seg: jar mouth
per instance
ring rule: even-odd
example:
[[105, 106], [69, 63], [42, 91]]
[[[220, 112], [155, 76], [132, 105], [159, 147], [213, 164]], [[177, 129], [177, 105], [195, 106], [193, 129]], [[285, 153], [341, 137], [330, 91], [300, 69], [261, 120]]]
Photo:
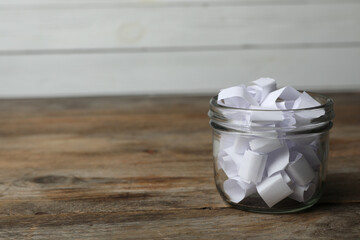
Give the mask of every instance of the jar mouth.
[[[299, 112], [308, 110], [312, 110], [332, 108], [333, 104], [333, 100], [330, 98], [320, 94], [310, 92], [306, 92], [321, 104], [321, 105], [313, 107], [306, 108], [290, 109], [259, 109], [239, 108], [230, 107], [222, 105], [221, 105], [217, 103], [218, 97], [218, 95], [212, 97], [210, 101], [210, 105], [212, 105], [219, 109], [229, 110], [236, 111], [244, 111], [265, 112]], [[298, 92], [302, 92], [304, 91], [300, 91]]]
[[320, 105], [314, 107], [294, 109], [257, 109], [237, 108], [224, 106], [217, 103], [218, 96], [212, 97], [210, 101], [210, 108], [208, 115], [210, 118], [210, 125], [215, 129], [223, 131], [235, 131], [244, 133], [257, 132], [261, 134], [265, 132], [272, 132], [276, 131], [280, 133], [310, 133], [321, 132], [329, 130], [332, 126], [332, 121], [334, 117], [333, 104], [333, 100], [330, 98], [320, 94], [310, 93], [308, 94], [320, 103]]

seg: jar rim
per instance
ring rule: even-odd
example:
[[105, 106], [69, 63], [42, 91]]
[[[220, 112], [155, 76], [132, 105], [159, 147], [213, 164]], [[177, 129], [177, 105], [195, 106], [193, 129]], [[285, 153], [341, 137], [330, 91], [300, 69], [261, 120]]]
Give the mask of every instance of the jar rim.
[[[260, 133], [265, 132], [280, 131], [284, 133], [307, 133], [316, 131], [318, 132], [328, 130], [331, 128], [334, 117], [333, 100], [330, 98], [323, 95], [309, 92], [310, 96], [314, 97], [321, 105], [307, 108], [291, 109], [254, 109], [236, 108], [224, 106], [217, 103], [217, 96], [212, 97], [210, 101], [210, 108], [208, 115], [210, 118], [210, 125], [215, 129], [221, 129], [231, 131], [251, 132], [256, 131]], [[265, 112], [271, 116], [268, 120], [262, 116]], [[285, 122], [285, 126], [280, 124]], [[254, 115], [256, 119], [252, 119]], [[296, 118], [296, 122], [292, 120]]]
[[[306, 91], [310, 96], [315, 97], [316, 100], [323, 100], [323, 104], [321, 102], [319, 106], [305, 108], [289, 109], [256, 109], [242, 108], [238, 108], [221, 105], [217, 103], [218, 95], [215, 96], [211, 98], [210, 103], [212, 105], [220, 109], [228, 110], [241, 111], [246, 111], [263, 112], [261, 111], [268, 112], [301, 112], [305, 110], [313, 110], [327, 108], [332, 107], [334, 102], [331, 98], [321, 94]], [[306, 92], [301, 90], [300, 90], [299, 92]]]

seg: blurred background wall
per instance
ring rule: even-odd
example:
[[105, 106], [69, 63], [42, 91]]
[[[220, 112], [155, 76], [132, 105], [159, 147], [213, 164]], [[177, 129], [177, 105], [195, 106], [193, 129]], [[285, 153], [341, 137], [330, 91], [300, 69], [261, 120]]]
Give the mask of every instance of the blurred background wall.
[[278, 80], [279, 85], [291, 85], [301, 89], [316, 90], [360, 90], [360, 1], [354, 0], [140, 0], [0, 0], [0, 97], [27, 97], [101, 95], [127, 94], [214, 93], [220, 88], [254, 80], [260, 77], [272, 77]]

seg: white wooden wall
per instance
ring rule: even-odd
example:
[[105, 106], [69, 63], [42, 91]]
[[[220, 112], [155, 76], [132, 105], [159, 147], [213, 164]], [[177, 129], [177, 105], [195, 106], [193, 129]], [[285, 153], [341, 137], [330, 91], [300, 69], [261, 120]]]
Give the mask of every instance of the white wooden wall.
[[267, 76], [276, 78], [280, 85], [291, 85], [302, 89], [321, 90], [360, 90], [360, 0], [201, 0], [0, 0], [0, 97], [58, 96], [157, 93], [212, 93], [223, 87], [253, 80], [259, 77]]

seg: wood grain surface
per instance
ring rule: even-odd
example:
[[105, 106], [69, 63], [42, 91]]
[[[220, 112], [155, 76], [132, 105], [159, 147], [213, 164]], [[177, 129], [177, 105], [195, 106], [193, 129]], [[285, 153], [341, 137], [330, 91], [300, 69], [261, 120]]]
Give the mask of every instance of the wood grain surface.
[[329, 168], [326, 191], [320, 202], [309, 210], [297, 214], [272, 215], [249, 213], [229, 207], [222, 201], [215, 188], [213, 177], [211, 134], [207, 114], [209, 97], [173, 96], [66, 98], [60, 99], [0, 100], [0, 239], [7, 239], [358, 239], [360, 235], [359, 223], [360, 219], [360, 114], [360, 93], [334, 93], [329, 95], [334, 98], [336, 118], [331, 132]]

